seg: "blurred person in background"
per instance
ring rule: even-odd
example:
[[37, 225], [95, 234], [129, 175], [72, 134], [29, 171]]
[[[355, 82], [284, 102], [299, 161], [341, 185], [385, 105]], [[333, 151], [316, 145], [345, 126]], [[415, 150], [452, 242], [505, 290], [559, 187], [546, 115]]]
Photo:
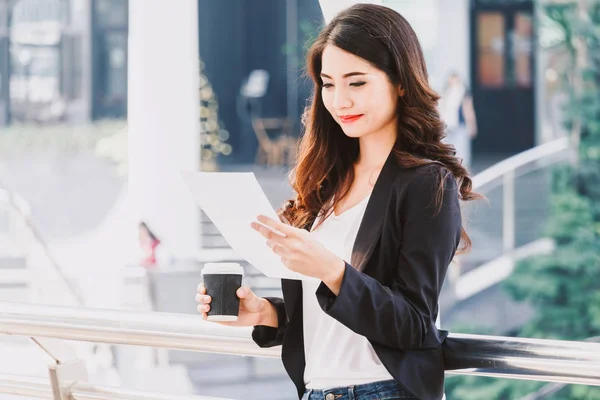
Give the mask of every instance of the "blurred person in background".
[[470, 169], [472, 156], [471, 151], [471, 142], [477, 134], [477, 126], [472, 97], [468, 89], [461, 78], [457, 73], [452, 73], [447, 80], [447, 84], [442, 94], [439, 104], [439, 111], [442, 118], [446, 124], [446, 136], [444, 142], [455, 146], [457, 157], [463, 160], [463, 166]]
[[139, 242], [142, 252], [142, 256], [140, 261], [140, 265], [146, 267], [156, 267], [157, 263], [157, 248], [161, 242], [153, 232], [149, 229], [148, 225], [144, 222], [140, 222], [138, 229], [138, 236]]
[[[439, 295], [448, 267], [455, 253], [470, 248], [470, 239], [462, 227], [459, 201], [479, 198], [471, 189], [470, 175], [455, 156], [453, 146], [442, 143], [444, 124], [436, 109], [439, 96], [430, 88], [422, 50], [416, 35], [406, 19], [388, 7], [360, 3], [341, 12], [322, 31], [307, 54], [307, 70], [314, 83], [312, 102], [304, 116], [305, 127], [297, 164], [290, 178], [297, 197], [285, 203], [279, 212], [281, 222], [260, 215], [250, 226], [267, 239], [267, 244], [289, 269], [316, 280], [282, 280], [283, 298], [259, 298], [246, 286], [237, 290], [240, 303], [238, 320], [221, 324], [233, 326], [254, 326], [252, 337], [261, 348], [282, 345], [282, 361], [298, 392], [298, 397], [307, 400], [425, 399], [443, 399], [444, 373], [443, 343], [448, 333], [436, 327]], [[204, 319], [212, 301], [201, 283], [195, 296]]]

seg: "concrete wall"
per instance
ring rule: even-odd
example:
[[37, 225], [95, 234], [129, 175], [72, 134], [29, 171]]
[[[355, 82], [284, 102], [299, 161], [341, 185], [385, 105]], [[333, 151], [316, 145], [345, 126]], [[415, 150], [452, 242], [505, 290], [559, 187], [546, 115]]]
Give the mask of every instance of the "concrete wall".
[[469, 47], [470, 43], [469, 34], [469, 0], [383, 0], [382, 4], [396, 10], [408, 20], [418, 36], [425, 55], [431, 83], [438, 92], [443, 86], [446, 78], [453, 70], [459, 73], [467, 80], [470, 74], [469, 61]]
[[453, 71], [457, 71], [465, 80], [469, 81], [470, 71], [470, 37], [469, 0], [435, 0], [438, 8], [437, 39], [434, 51], [430, 52], [429, 64], [431, 79], [432, 83], [437, 90], [441, 90], [448, 75]]

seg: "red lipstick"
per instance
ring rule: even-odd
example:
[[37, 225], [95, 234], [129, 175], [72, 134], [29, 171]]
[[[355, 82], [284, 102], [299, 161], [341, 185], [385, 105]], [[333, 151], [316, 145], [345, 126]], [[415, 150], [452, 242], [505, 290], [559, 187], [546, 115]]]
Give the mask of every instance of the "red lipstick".
[[356, 121], [362, 117], [364, 115], [362, 114], [359, 114], [355, 115], [349, 115], [339, 116], [340, 119], [342, 123], [351, 123]]

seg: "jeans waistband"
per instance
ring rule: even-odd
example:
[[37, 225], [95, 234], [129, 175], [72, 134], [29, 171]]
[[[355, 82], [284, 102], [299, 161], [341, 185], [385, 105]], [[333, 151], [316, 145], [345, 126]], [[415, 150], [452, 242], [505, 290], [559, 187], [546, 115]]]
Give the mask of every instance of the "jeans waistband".
[[386, 380], [365, 384], [319, 390], [320, 389], [307, 389], [302, 399], [319, 400], [348, 400], [360, 399], [375, 394], [384, 394], [400, 396], [402, 395], [406, 395], [406, 393], [398, 384], [395, 380]]

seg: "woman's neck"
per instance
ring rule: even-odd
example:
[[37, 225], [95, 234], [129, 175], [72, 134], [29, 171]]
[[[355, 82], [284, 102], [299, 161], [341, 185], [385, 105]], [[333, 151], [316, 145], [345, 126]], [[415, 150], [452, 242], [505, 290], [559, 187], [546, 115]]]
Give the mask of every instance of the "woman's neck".
[[361, 168], [370, 169], [383, 167], [383, 166], [394, 146], [396, 139], [396, 134], [378, 135], [369, 135], [359, 138], [359, 158], [355, 164]]

